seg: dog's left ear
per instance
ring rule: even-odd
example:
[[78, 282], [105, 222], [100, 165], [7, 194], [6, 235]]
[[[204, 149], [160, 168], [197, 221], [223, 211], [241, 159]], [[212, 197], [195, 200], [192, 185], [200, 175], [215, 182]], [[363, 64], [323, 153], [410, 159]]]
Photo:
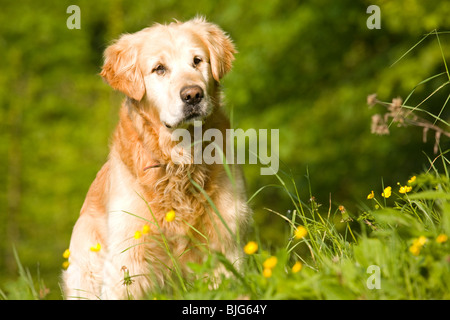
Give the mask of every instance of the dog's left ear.
[[210, 56], [210, 62], [213, 76], [216, 81], [219, 81], [225, 74], [231, 70], [232, 62], [234, 59], [234, 54], [237, 52], [233, 43], [227, 34], [216, 25], [205, 21], [203, 18], [196, 18], [189, 21], [200, 28], [194, 30], [197, 31], [209, 50]]
[[145, 93], [145, 87], [143, 77], [139, 68], [138, 61], [138, 49], [137, 36], [133, 34], [124, 35], [106, 49], [104, 55], [105, 61], [102, 70], [100, 74], [111, 87], [124, 93], [129, 97], [139, 101], [142, 99]]

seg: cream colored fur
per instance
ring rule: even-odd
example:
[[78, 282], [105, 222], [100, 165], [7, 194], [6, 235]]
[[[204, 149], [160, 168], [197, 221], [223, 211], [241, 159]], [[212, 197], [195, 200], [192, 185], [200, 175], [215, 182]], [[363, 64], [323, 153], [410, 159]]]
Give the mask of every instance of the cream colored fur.
[[[180, 98], [180, 90], [187, 85], [199, 85], [206, 94], [200, 105], [202, 113], [203, 129], [218, 128], [225, 136], [229, 123], [220, 104], [220, 79], [230, 70], [235, 50], [231, 41], [220, 28], [199, 18], [183, 23], [177, 22], [166, 25], [155, 25], [133, 34], [124, 35], [105, 50], [105, 62], [101, 75], [113, 88], [127, 95], [120, 112], [120, 119], [113, 136], [109, 157], [89, 189], [79, 218], [74, 227], [70, 245], [69, 267], [63, 274], [64, 293], [67, 299], [111, 299], [140, 298], [156, 285], [163, 286], [172, 261], [162, 243], [162, 234], [167, 240], [171, 254], [176, 258], [185, 273], [189, 271], [185, 263], [189, 261], [202, 262], [208, 250], [223, 252], [233, 264], [238, 260], [241, 250], [237, 246], [236, 237], [229, 232], [212, 208], [203, 194], [191, 183], [191, 179], [204, 189], [233, 233], [243, 234], [250, 219], [250, 210], [247, 205], [243, 175], [238, 167], [232, 167], [234, 185], [230, 180], [222, 164], [193, 164], [192, 157], [187, 157], [182, 164], [173, 163], [170, 152], [178, 143], [171, 140], [172, 128], [182, 127], [192, 131], [192, 122], [183, 121], [183, 104]], [[134, 233], [145, 225], [150, 227], [150, 232], [135, 240]], [[175, 210], [176, 218], [171, 223], [164, 219], [169, 210]], [[132, 278], [132, 284], [124, 285], [125, 269]], [[98, 243], [102, 246], [98, 252], [90, 249]], [[194, 57], [201, 57], [201, 63], [192, 63]], [[163, 64], [166, 72], [159, 72]], [[147, 168], [156, 164], [160, 166]]]

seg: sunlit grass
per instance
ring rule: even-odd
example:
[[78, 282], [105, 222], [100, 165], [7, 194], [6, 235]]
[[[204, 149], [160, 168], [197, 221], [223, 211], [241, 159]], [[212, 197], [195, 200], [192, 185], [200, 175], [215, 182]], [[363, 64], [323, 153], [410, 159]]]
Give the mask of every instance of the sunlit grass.
[[[250, 245], [242, 251], [243, 257], [238, 268], [236, 262], [227, 260], [222, 253], [209, 252], [202, 264], [189, 263], [193, 275], [182, 278], [179, 270], [173, 267], [173, 276], [164, 287], [158, 287], [146, 295], [147, 299], [450, 299], [450, 293], [450, 191], [449, 173], [440, 174], [432, 164], [429, 171], [416, 176], [408, 193], [399, 193], [401, 186], [392, 186], [392, 193], [388, 199], [381, 197], [382, 190], [374, 190], [373, 198], [363, 199], [364, 205], [359, 215], [351, 216], [341, 207], [336, 208], [320, 206], [312, 198], [303, 203], [295, 194], [296, 184], [291, 184], [292, 190], [285, 189], [292, 197], [292, 210], [290, 215], [272, 212], [266, 214], [275, 214], [289, 225], [291, 232], [284, 240], [285, 245], [276, 248], [265, 246], [263, 234], [256, 234], [254, 238], [245, 240]], [[4, 299], [41, 299], [46, 297], [46, 289], [41, 279], [33, 280], [16, 256], [20, 275], [16, 282], [2, 288], [0, 297]], [[220, 266], [229, 272], [217, 282], [215, 270]], [[128, 274], [123, 285], [132, 285], [132, 281], [139, 281], [139, 277]], [[441, 154], [441, 162], [448, 165], [448, 159]], [[177, 257], [171, 255], [172, 263], [177, 266]], [[371, 270], [379, 271], [378, 279]]]
[[[186, 283], [187, 290], [161, 289], [157, 292], [150, 292], [147, 298], [166, 299], [448, 299], [450, 290], [450, 245], [448, 238], [450, 231], [450, 184], [448, 176], [433, 171], [417, 175], [408, 193], [400, 193], [401, 186], [392, 187], [392, 194], [387, 198], [380, 196], [384, 189], [374, 193], [374, 197], [364, 200], [367, 208], [357, 216], [350, 216], [343, 207], [333, 208], [320, 207], [312, 198], [307, 205], [299, 200], [291, 190], [286, 189], [293, 199], [291, 216], [270, 211], [291, 226], [291, 234], [284, 239], [285, 245], [277, 248], [269, 248], [264, 245], [263, 235], [257, 235], [257, 239], [249, 239], [243, 250], [243, 260], [240, 268], [235, 268], [235, 261], [228, 261], [221, 253], [211, 253], [203, 264], [190, 264], [193, 273], [202, 276], [190, 278]], [[218, 285], [208, 280], [214, 278], [214, 272], [219, 265], [230, 272]], [[338, 224], [345, 224], [344, 232], [338, 232]], [[373, 270], [380, 272], [377, 279]], [[443, 162], [448, 163], [447, 159], [442, 155]]]

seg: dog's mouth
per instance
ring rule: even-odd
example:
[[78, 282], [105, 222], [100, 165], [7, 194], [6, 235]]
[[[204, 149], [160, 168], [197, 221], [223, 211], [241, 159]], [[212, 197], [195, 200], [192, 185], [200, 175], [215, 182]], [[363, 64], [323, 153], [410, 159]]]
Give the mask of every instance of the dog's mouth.
[[184, 118], [182, 122], [189, 122], [197, 120], [201, 120], [205, 115], [203, 113], [199, 112], [195, 112], [191, 113]]
[[192, 111], [194, 112], [190, 112], [184, 116], [185, 117], [178, 122], [174, 124], [169, 124], [165, 122], [163, 122], [166, 128], [171, 129], [182, 128], [186, 128], [194, 124], [194, 121], [202, 121], [209, 115], [205, 112], [199, 111]]

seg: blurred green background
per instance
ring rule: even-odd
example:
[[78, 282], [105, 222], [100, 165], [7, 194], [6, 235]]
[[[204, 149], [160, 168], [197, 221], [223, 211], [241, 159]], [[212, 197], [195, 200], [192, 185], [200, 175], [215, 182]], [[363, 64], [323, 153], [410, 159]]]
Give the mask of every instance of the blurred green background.
[[[295, 178], [303, 201], [308, 202], [310, 185], [314, 197], [328, 210], [330, 198], [333, 206], [343, 205], [356, 215], [370, 190], [381, 193], [382, 183], [393, 186], [428, 167], [428, 157], [433, 158], [433, 138], [423, 144], [421, 128], [391, 128], [390, 136], [377, 136], [370, 133], [371, 115], [384, 111], [382, 107], [367, 108], [366, 97], [376, 92], [380, 100], [388, 101], [398, 96], [405, 98], [419, 82], [446, 70], [436, 36], [429, 36], [395, 65], [390, 66], [431, 30], [450, 31], [450, 2], [411, 0], [387, 1], [322, 0], [300, 1], [289, 0], [239, 1], [105, 1], [1, 1], [0, 16], [0, 289], [18, 276], [12, 247], [17, 248], [22, 264], [35, 274], [39, 271], [54, 298], [61, 297], [58, 285], [63, 252], [68, 246], [71, 232], [90, 184], [107, 157], [109, 140], [118, 118], [118, 111], [123, 95], [112, 90], [98, 75], [105, 47], [123, 32], [133, 33], [157, 21], [162, 23], [189, 19], [199, 14], [220, 25], [234, 40], [238, 50], [233, 69], [223, 81], [228, 111], [233, 110], [234, 127], [280, 129], [280, 174], [287, 173]], [[286, 224], [264, 207], [284, 214], [293, 207], [284, 192], [278, 188], [267, 187], [252, 202], [261, 241], [274, 245]], [[263, 186], [278, 183], [274, 176], [260, 176], [258, 165], [245, 165], [249, 196]], [[418, 104], [446, 80], [439, 77], [416, 89], [409, 105]], [[445, 87], [420, 107], [435, 114], [440, 112], [450, 91]], [[81, 8], [81, 29], [68, 30], [66, 9], [73, 3]], [[381, 29], [368, 29], [366, 8], [373, 3], [381, 8]], [[440, 39], [446, 58], [450, 63], [450, 34], [441, 34]], [[440, 117], [449, 122], [448, 107]], [[448, 139], [442, 138], [441, 146], [448, 149]], [[311, 183], [304, 177], [308, 171]]]

